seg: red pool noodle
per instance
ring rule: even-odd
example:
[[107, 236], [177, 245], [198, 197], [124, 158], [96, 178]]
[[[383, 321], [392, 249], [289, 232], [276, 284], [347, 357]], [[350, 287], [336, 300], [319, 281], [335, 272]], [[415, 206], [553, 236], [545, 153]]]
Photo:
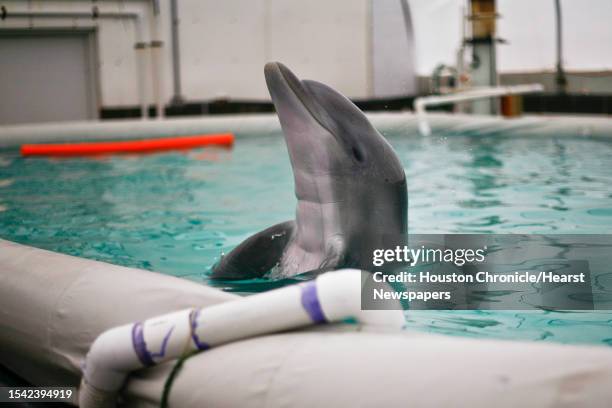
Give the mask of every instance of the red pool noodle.
[[224, 134], [213, 134], [151, 139], [123, 141], [103, 142], [92, 142], [57, 144], [26, 144], [21, 146], [21, 154], [24, 156], [78, 156], [99, 155], [115, 153], [133, 153], [181, 149], [188, 149], [197, 147], [213, 145], [230, 147], [234, 141], [234, 135], [230, 133]]

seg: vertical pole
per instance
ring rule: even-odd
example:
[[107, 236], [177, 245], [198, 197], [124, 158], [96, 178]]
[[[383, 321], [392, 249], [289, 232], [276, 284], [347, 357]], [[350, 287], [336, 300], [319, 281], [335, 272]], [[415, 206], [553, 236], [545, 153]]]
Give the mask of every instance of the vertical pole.
[[562, 17], [560, 0], [555, 0], [556, 28], [556, 49], [557, 53], [556, 70], [556, 78], [557, 92], [562, 93], [566, 93], [567, 84], [567, 80], [564, 72], [563, 65], [563, 54], [562, 31]]
[[[460, 23], [461, 33], [461, 44], [459, 49], [457, 52], [457, 59], [455, 81], [455, 87], [459, 90], [463, 90], [466, 84], [464, 82], [465, 74], [466, 70], [465, 65], [465, 48], [467, 36], [466, 23], [467, 21], [466, 8], [462, 6], [461, 11]], [[468, 112], [466, 103], [462, 102], [455, 103], [455, 112], [462, 113]]]
[[405, 31], [409, 54], [409, 60], [413, 64], [409, 68], [411, 72], [409, 72], [410, 82], [406, 85], [408, 85], [405, 90], [406, 93], [415, 95], [418, 93], [418, 89], [416, 81], [417, 76], [416, 71], [414, 44], [415, 43], [412, 19], [410, 8], [408, 0], [400, 0], [404, 22]]
[[146, 44], [141, 40], [135, 44], [136, 61], [137, 71], [138, 84], [138, 88], [140, 111], [140, 116], [142, 120], [148, 119], [148, 109], [146, 87], [145, 81], [146, 61]]
[[178, 7], [177, 0], [171, 0], [171, 5], [172, 47], [173, 69], [173, 76], [174, 94], [172, 100], [172, 105], [182, 105], [184, 102], [184, 98], [182, 97], [181, 86], [180, 57], [179, 27]]
[[[472, 67], [472, 84], [475, 86], [497, 86], [498, 82], [497, 78], [495, 37], [496, 33], [495, 22], [496, 16], [496, 7], [495, 0], [471, 0], [472, 39], [470, 41], [472, 45], [473, 54]], [[482, 114], [496, 114], [498, 111], [498, 101], [495, 99], [478, 100], [473, 103], [473, 113]]]
[[153, 88], [153, 93], [156, 107], [157, 119], [161, 119], [165, 116], [164, 107], [164, 87], [163, 83], [164, 75], [163, 65], [164, 61], [162, 52], [163, 42], [161, 39], [161, 32], [160, 5], [159, 0], [152, 0], [151, 11], [151, 40], [150, 44], [151, 60], [151, 71], [154, 85]]

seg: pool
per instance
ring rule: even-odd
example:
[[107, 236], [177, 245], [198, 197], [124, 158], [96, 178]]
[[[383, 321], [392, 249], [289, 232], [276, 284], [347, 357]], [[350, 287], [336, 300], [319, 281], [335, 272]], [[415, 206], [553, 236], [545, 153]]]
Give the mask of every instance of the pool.
[[[22, 159], [15, 150], [0, 150], [0, 237], [32, 246], [111, 263], [153, 270], [208, 284], [208, 271], [221, 254], [228, 251], [252, 233], [270, 225], [294, 217], [293, 179], [284, 141], [274, 132], [264, 136], [238, 138], [234, 150], [208, 149], [139, 156], [120, 156], [91, 159]], [[612, 140], [579, 136], [522, 137], [493, 131], [476, 135], [458, 131], [439, 132], [428, 139], [396, 130], [385, 133], [406, 168], [409, 194], [409, 232], [414, 233], [608, 233], [612, 227]], [[541, 340], [569, 343], [612, 344], [612, 312], [588, 312], [408, 311], [409, 326], [422, 331], [464, 336]], [[258, 280], [222, 286], [227, 290], [242, 292], [260, 291], [279, 284]]]

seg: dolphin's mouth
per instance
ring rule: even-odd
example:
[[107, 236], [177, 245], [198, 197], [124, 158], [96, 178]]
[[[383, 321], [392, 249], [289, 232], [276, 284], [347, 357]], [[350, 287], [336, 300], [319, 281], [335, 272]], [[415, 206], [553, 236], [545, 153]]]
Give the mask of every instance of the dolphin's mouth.
[[308, 112], [315, 121], [326, 130], [332, 134], [334, 133], [326, 122], [325, 117], [326, 117], [325, 110], [317, 104], [314, 98], [301, 82], [286, 66], [279, 62], [270, 62], [265, 65], [264, 70], [267, 85], [270, 93], [275, 104], [278, 97], [281, 93], [289, 91], [298, 99], [301, 104]]

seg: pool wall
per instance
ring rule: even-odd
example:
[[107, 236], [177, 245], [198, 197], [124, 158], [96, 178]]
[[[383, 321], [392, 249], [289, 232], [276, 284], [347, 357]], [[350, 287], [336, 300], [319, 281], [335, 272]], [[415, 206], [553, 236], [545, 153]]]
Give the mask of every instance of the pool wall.
[[[62, 122], [27, 125], [0, 126], [0, 148], [14, 148], [26, 143], [53, 143], [104, 140], [136, 139], [232, 132], [238, 137], [264, 135], [275, 133], [280, 135], [280, 125], [275, 114], [255, 115], [226, 115], [222, 116], [158, 120], [125, 120], [94, 122]], [[502, 117], [431, 113], [426, 116], [434, 134], [468, 134], [472, 135], [489, 134], [503, 134], [507, 136], [583, 136], [612, 137], [612, 120], [605, 117], [579, 116], [525, 116], [514, 119], [506, 119]], [[384, 134], [400, 130], [408, 135], [418, 135], [418, 125], [416, 116], [408, 111], [399, 113], [371, 113], [367, 115], [374, 126]]]
[[[287, 406], [302, 407], [325, 406], [352, 406], [358, 400], [362, 406], [468, 406], [473, 407], [508, 406], [578, 406], [605, 407], [612, 397], [612, 352], [607, 348], [469, 339], [408, 332], [375, 331], [354, 325], [329, 325], [308, 330], [259, 337], [222, 346], [189, 358], [174, 381], [169, 398], [170, 406], [192, 407], [207, 406]], [[236, 300], [236, 296], [192, 282], [156, 273], [83, 259], [0, 240], [0, 296], [3, 306], [0, 316], [0, 363], [35, 385], [79, 385], [82, 362], [91, 343], [103, 331], [119, 325], [190, 307], [204, 307], [221, 302]], [[123, 393], [127, 406], [158, 406], [166, 380], [175, 363], [171, 362], [140, 371], [130, 377]]]
[[122, 324], [196, 305], [205, 306], [237, 298], [237, 296], [171, 276], [74, 257], [0, 240], [0, 298], [2, 304], [0, 346], [1, 363], [25, 379], [37, 385], [50, 384], [78, 384], [80, 379], [81, 363], [93, 340], [104, 330]]

